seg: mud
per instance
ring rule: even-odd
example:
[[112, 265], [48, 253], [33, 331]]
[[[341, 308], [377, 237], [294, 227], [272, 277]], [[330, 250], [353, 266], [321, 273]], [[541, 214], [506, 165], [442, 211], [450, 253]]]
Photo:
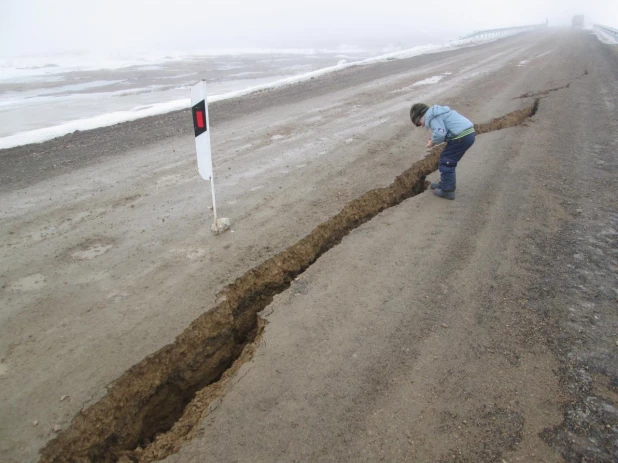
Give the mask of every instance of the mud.
[[[42, 450], [41, 462], [77, 462], [154, 461], [175, 452], [197, 423], [208, 411], [212, 402], [224, 388], [227, 381], [241, 363], [250, 358], [262, 326], [258, 315], [272, 300], [274, 296], [289, 287], [292, 281], [327, 251], [338, 244], [348, 233], [384, 210], [424, 191], [428, 185], [424, 178], [437, 169], [441, 147], [436, 147], [423, 159], [414, 164], [387, 187], [372, 190], [347, 204], [340, 212], [315, 228], [310, 234], [287, 249], [244, 274], [221, 292], [221, 303], [198, 318], [171, 344], [164, 347], [128, 370], [124, 375], [111, 384], [105, 397], [76, 416], [67, 430], [61, 433]], [[535, 114], [539, 103], [538, 98], [533, 105], [476, 126], [477, 135], [518, 125]]]

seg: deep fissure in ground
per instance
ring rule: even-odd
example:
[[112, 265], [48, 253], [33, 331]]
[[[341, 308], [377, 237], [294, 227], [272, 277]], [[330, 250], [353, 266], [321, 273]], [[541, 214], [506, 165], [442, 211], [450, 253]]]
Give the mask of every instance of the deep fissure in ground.
[[545, 90], [533, 92], [527, 92], [516, 97], [516, 99], [523, 99], [535, 97], [543, 97], [549, 95], [550, 93], [565, 89], [567, 89], [570, 87], [571, 83], [570, 82], [566, 84], [566, 85], [548, 89], [549, 90]]
[[[223, 301], [198, 318], [173, 342], [129, 369], [109, 387], [106, 396], [75, 416], [69, 428], [61, 433], [42, 450], [41, 462], [79, 462], [154, 461], [175, 452], [183, 439], [191, 431], [207, 408], [209, 395], [221, 377], [229, 376], [231, 367], [249, 357], [244, 355], [262, 328], [258, 313], [271, 303], [273, 297], [288, 288], [293, 280], [302, 273], [323, 254], [336, 245], [351, 231], [371, 219], [384, 210], [426, 190], [425, 176], [437, 170], [441, 147], [436, 147], [423, 159], [415, 163], [389, 186], [372, 190], [350, 202], [336, 215], [319, 225], [307, 236], [285, 250], [245, 273], [221, 292]], [[532, 105], [482, 124], [475, 124], [476, 134], [481, 134], [519, 125], [536, 113], [539, 103], [538, 98]], [[191, 418], [184, 419], [183, 414], [189, 403], [192, 409]]]

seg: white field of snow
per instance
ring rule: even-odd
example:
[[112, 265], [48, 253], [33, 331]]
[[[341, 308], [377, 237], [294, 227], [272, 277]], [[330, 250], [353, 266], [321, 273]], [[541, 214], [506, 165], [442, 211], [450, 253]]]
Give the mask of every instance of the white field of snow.
[[[138, 106], [129, 110], [111, 112], [91, 117], [70, 121], [54, 126], [21, 132], [0, 138], [0, 149], [4, 149], [27, 144], [43, 142], [76, 131], [82, 131], [109, 126], [150, 116], [162, 114], [190, 107], [190, 97], [148, 105]], [[495, 38], [487, 40], [469, 39], [451, 41], [442, 45], [423, 45], [400, 51], [396, 51], [367, 59], [351, 62], [342, 59], [337, 65], [294, 76], [281, 79], [268, 83], [262, 84], [208, 97], [210, 103], [222, 100], [240, 97], [258, 91], [286, 86], [301, 82], [354, 66], [361, 66], [399, 59], [405, 59], [421, 55], [446, 51], [485, 43], [499, 39]], [[282, 50], [234, 50], [220, 51], [215, 50], [209, 53], [247, 53], [266, 54], [270, 52], [282, 53]], [[124, 61], [120, 62], [107, 62], [106, 66], [116, 66], [135, 65], [134, 61]], [[50, 71], [56, 68], [38, 68], [32, 70], [33, 77], [45, 71]], [[310, 53], [315, 52], [310, 50], [286, 50], [290, 53]], [[419, 85], [437, 83], [440, 79], [433, 78], [432, 82], [418, 82]], [[179, 55], [170, 59], [181, 59]], [[145, 59], [138, 62], [145, 64]]]

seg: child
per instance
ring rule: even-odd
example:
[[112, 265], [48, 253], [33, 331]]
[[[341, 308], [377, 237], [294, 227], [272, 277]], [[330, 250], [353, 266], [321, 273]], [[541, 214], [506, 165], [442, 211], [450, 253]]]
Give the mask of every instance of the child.
[[451, 200], [455, 200], [456, 178], [456, 166], [466, 152], [473, 144], [475, 140], [474, 126], [472, 122], [447, 106], [441, 106], [435, 105], [430, 107], [422, 103], [417, 103], [412, 106], [410, 113], [411, 120], [418, 127], [424, 126], [431, 129], [432, 133], [427, 145], [428, 149], [445, 141], [447, 145], [442, 152], [439, 160], [440, 182], [429, 185], [436, 196]]

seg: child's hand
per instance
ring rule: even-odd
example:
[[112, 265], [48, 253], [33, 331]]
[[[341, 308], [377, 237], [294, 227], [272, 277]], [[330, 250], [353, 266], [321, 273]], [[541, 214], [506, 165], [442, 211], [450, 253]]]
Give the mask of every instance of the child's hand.
[[431, 139], [429, 139], [426, 147], [429, 148], [431, 148], [435, 146]]

